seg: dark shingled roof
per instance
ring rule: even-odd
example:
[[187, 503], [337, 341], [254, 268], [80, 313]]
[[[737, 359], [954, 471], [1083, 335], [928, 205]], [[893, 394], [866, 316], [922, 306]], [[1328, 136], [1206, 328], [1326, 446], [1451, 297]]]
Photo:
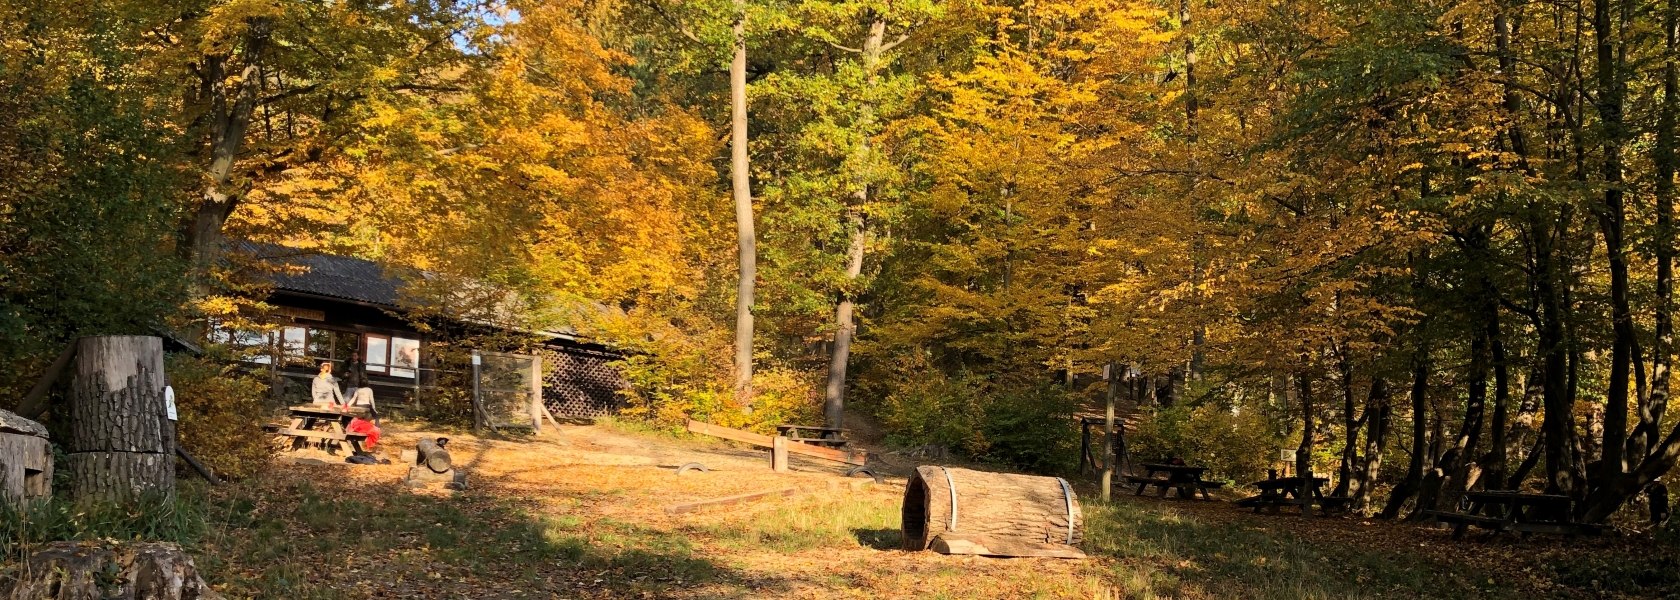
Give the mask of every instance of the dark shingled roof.
[[320, 254], [268, 244], [246, 244], [246, 250], [263, 261], [308, 269], [274, 273], [270, 276], [277, 290], [315, 295], [385, 306], [395, 308], [398, 303], [401, 280], [388, 274], [378, 263], [358, 258]]

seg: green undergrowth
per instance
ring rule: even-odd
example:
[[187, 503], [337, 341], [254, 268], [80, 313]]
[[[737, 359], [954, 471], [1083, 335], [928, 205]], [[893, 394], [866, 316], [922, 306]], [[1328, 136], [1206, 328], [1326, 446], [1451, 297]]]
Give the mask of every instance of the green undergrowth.
[[105, 540], [131, 541], [136, 540], [174, 542], [189, 546], [197, 542], [207, 531], [206, 513], [207, 503], [204, 487], [193, 482], [184, 482], [174, 495], [148, 494], [128, 503], [91, 502], [77, 503], [62, 495], [46, 500], [19, 505], [0, 501], [0, 556], [19, 557], [36, 545], [56, 541]]

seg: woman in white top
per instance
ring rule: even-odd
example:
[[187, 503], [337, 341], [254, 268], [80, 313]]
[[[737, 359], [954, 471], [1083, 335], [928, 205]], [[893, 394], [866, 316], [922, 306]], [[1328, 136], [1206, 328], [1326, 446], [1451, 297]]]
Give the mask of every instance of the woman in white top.
[[332, 375], [332, 364], [324, 360], [320, 366], [319, 375], [313, 380], [311, 391], [313, 403], [320, 406], [339, 406], [345, 403], [344, 398], [340, 390], [338, 382]]

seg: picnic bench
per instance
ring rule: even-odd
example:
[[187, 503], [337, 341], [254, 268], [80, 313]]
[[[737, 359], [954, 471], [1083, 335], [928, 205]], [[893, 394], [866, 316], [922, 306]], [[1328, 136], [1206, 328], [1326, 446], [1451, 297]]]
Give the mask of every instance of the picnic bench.
[[1567, 496], [1551, 494], [1537, 494], [1514, 491], [1474, 491], [1465, 493], [1463, 500], [1466, 507], [1463, 512], [1441, 511], [1426, 511], [1424, 515], [1435, 518], [1437, 522], [1453, 525], [1453, 539], [1462, 539], [1471, 525], [1493, 531], [1516, 531], [1525, 536], [1534, 533], [1555, 533], [1567, 535], [1598, 533], [1597, 525], [1575, 522], [1573, 516], [1573, 500]]
[[1137, 485], [1137, 489], [1134, 495], [1142, 495], [1150, 486], [1158, 487], [1160, 497], [1167, 497], [1169, 489], [1176, 489], [1178, 497], [1194, 499], [1199, 491], [1203, 500], [1212, 500], [1209, 491], [1223, 486], [1222, 482], [1205, 481], [1202, 476], [1209, 468], [1183, 465], [1156, 463], [1142, 464], [1147, 474], [1143, 476], [1127, 476], [1127, 482]]
[[1328, 483], [1328, 477], [1313, 477], [1308, 480], [1298, 476], [1288, 477], [1274, 477], [1249, 484], [1259, 490], [1259, 494], [1242, 500], [1236, 504], [1241, 507], [1252, 507], [1256, 513], [1266, 510], [1275, 514], [1284, 506], [1299, 506], [1302, 514], [1306, 514], [1316, 504], [1328, 510], [1335, 506], [1346, 505], [1333, 499], [1326, 505], [1326, 497], [1322, 492], [1322, 487]]
[[790, 441], [829, 447], [843, 447], [849, 442], [842, 437], [847, 430], [841, 428], [784, 424], [776, 426], [777, 436], [787, 437]]
[[293, 450], [315, 445], [331, 451], [342, 451], [350, 453], [362, 452], [366, 435], [348, 432], [347, 427], [354, 418], [365, 415], [368, 409], [362, 407], [333, 407], [314, 405], [302, 405], [288, 408], [289, 423], [285, 425], [273, 424], [264, 427], [268, 431], [289, 441], [288, 448]]

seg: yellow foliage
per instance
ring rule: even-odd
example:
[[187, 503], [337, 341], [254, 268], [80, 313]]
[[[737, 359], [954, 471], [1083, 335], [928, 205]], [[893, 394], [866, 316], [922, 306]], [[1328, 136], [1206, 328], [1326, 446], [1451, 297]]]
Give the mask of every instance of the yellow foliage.
[[266, 383], [245, 373], [221, 360], [176, 354], [169, 356], [166, 365], [169, 382], [174, 391], [178, 417], [177, 431], [180, 445], [220, 476], [237, 479], [258, 473], [270, 459], [270, 438], [260, 429], [269, 416], [262, 399], [267, 390]]

